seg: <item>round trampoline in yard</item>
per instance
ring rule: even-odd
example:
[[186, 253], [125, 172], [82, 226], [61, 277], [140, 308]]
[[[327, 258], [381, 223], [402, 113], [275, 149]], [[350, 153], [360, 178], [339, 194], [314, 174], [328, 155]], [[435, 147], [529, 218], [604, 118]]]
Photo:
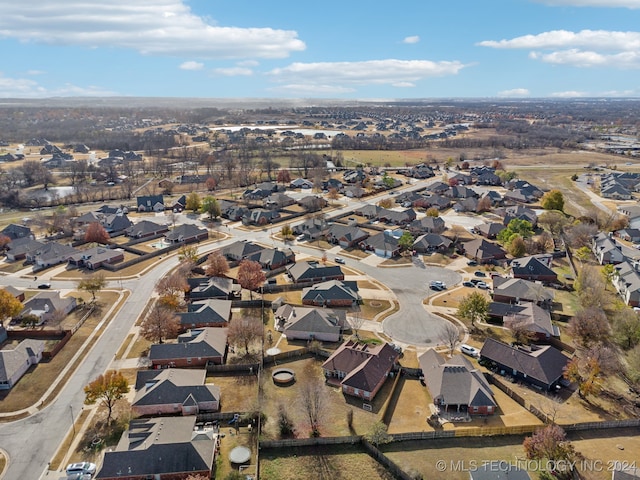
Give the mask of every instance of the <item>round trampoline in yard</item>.
[[242, 446], [237, 446], [230, 451], [229, 458], [230, 462], [237, 464], [241, 464], [245, 463], [249, 461], [251, 457], [251, 451], [248, 447]]
[[295, 374], [292, 369], [280, 368], [273, 371], [272, 376], [273, 382], [277, 385], [283, 386], [292, 384], [295, 380]]

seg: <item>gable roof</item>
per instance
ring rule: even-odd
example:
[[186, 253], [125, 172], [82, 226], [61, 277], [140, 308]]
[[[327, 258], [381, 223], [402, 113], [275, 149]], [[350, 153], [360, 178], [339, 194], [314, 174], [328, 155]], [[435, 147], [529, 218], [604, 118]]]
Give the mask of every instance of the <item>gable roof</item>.
[[240, 259], [244, 258], [253, 253], [258, 252], [265, 248], [250, 241], [243, 240], [232, 243], [222, 248], [221, 251], [222, 255], [227, 256], [225, 257], [236, 259]]
[[240, 290], [240, 286], [233, 283], [233, 280], [229, 278], [219, 277], [212, 277], [208, 278], [204, 277], [189, 277], [187, 281], [191, 289], [191, 295], [199, 297], [203, 297], [207, 295], [211, 297], [226, 296], [233, 292]]
[[339, 277], [343, 276], [342, 268], [338, 265], [323, 265], [317, 262], [307, 261], [298, 262], [288, 267], [288, 271], [294, 282], [301, 282], [307, 280], [311, 280], [315, 278], [326, 278]]
[[510, 328], [519, 327], [523, 328], [531, 332], [557, 337], [561, 335], [558, 327], [552, 324], [550, 312], [540, 307], [533, 302], [526, 302], [520, 311], [511, 311], [505, 315], [503, 320], [505, 325]]
[[512, 272], [514, 276], [551, 276], [555, 277], [557, 276], [555, 272], [544, 264], [536, 257], [531, 256], [522, 258], [514, 259], [511, 263]]
[[517, 278], [493, 277], [494, 297], [498, 295], [510, 297], [516, 299], [538, 302], [549, 301], [553, 299], [553, 294], [541, 284]]
[[287, 330], [314, 333], [340, 333], [347, 325], [346, 316], [346, 312], [343, 310], [322, 309], [306, 307], [301, 307], [284, 304], [275, 313], [275, 317], [283, 319], [282, 329], [286, 335]]
[[548, 385], [552, 384], [562, 377], [565, 367], [569, 360], [562, 352], [549, 345], [544, 346], [514, 347], [490, 338], [486, 339], [480, 352], [481, 357], [491, 360], [510, 369], [517, 371], [542, 383]]
[[230, 320], [231, 314], [231, 306], [232, 302], [230, 300], [209, 299], [190, 303], [187, 307], [187, 312], [179, 312], [178, 315], [182, 325], [201, 324], [209, 324], [213, 326], [215, 324], [225, 324]]
[[228, 328], [210, 327], [206, 327], [192, 332], [194, 335], [188, 342], [156, 344], [151, 345], [149, 355], [150, 360], [170, 360], [176, 358], [203, 357], [223, 357], [226, 350], [228, 332]]
[[53, 291], [43, 292], [41, 291], [23, 303], [23, 309], [18, 316], [22, 316], [30, 314], [37, 314], [39, 312], [45, 312], [64, 311], [77, 300], [73, 297], [60, 297], [60, 293], [57, 291]]
[[172, 242], [181, 241], [181, 239], [189, 239], [208, 234], [208, 230], [204, 228], [200, 228], [193, 224], [182, 224], [177, 226], [164, 236], [166, 239], [172, 241]]
[[26, 339], [21, 341], [18, 345], [11, 349], [6, 349], [0, 350], [0, 382], [6, 382], [14, 376], [25, 364], [31, 358], [33, 359], [43, 352], [45, 344], [43, 340], [30, 339]]
[[211, 384], [205, 384], [206, 369], [186, 369], [172, 368], [157, 370], [145, 370], [137, 372], [135, 388], [136, 393], [131, 406], [167, 404], [183, 404], [195, 401], [196, 404], [201, 402], [220, 401], [220, 388]]
[[149, 476], [196, 471], [210, 471], [213, 465], [215, 439], [212, 431], [195, 431], [196, 416], [181, 416], [131, 420], [128, 430], [124, 432], [115, 450], [106, 452], [102, 467], [95, 478], [117, 478], [123, 476]]
[[429, 391], [434, 400], [447, 405], [490, 406], [497, 406], [488, 382], [482, 373], [476, 368], [461, 354], [454, 355], [451, 359], [447, 360], [433, 349], [429, 349], [418, 358]]
[[395, 363], [400, 354], [387, 343], [376, 345], [363, 344], [350, 340], [341, 345], [323, 364], [321, 368], [332, 371], [346, 372], [346, 376], [342, 379], [341, 384], [357, 389], [370, 392], [380, 383]]
[[147, 220], [143, 220], [133, 225], [132, 225], [126, 229], [127, 235], [132, 236], [143, 236], [151, 234], [155, 234], [163, 232], [168, 231], [168, 226], [159, 224], [152, 221]]
[[302, 300], [314, 300], [320, 298], [324, 300], [347, 300], [358, 301], [360, 297], [357, 292], [358, 291], [357, 282], [345, 282], [337, 280], [331, 280], [324, 282], [318, 283], [310, 287], [304, 288], [302, 292]]
[[32, 236], [33, 234], [30, 228], [28, 227], [16, 224], [8, 224], [0, 233], [8, 237], [12, 240], [25, 237]]
[[464, 249], [467, 255], [480, 260], [488, 260], [496, 258], [504, 258], [506, 254], [504, 250], [497, 244], [490, 242], [483, 238], [477, 238], [477, 239], [464, 243]]

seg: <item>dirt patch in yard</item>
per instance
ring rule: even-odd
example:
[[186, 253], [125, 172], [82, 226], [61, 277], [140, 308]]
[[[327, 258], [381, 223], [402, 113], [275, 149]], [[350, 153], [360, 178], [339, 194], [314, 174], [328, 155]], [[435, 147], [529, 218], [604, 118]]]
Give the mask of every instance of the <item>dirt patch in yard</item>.
[[258, 402], [258, 383], [256, 375], [240, 375], [236, 376], [230, 375], [212, 374], [208, 374], [206, 378], [206, 383], [216, 385], [220, 388], [222, 393], [220, 407], [220, 412], [243, 412], [250, 411], [256, 407]]

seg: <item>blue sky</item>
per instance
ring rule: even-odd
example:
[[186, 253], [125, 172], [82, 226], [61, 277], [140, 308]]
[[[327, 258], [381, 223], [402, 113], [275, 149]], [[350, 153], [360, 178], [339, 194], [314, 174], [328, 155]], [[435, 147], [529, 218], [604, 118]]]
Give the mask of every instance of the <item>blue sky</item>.
[[0, 0], [0, 98], [36, 98], [68, 96], [135, 96], [164, 97], [392, 99], [470, 97], [536, 98], [543, 97], [640, 97], [640, 0], [462, 0], [442, 2], [410, 0], [381, 4], [356, 0], [325, 0], [321, 2], [236, 0]]

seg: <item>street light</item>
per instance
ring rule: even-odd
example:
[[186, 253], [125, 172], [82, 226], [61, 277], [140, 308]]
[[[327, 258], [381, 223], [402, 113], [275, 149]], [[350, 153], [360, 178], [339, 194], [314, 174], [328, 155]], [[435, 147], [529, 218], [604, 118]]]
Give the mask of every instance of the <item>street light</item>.
[[71, 405], [69, 405], [71, 417], [72, 422], [73, 434], [74, 438], [76, 436], [75, 423], [73, 414], [73, 410]]

